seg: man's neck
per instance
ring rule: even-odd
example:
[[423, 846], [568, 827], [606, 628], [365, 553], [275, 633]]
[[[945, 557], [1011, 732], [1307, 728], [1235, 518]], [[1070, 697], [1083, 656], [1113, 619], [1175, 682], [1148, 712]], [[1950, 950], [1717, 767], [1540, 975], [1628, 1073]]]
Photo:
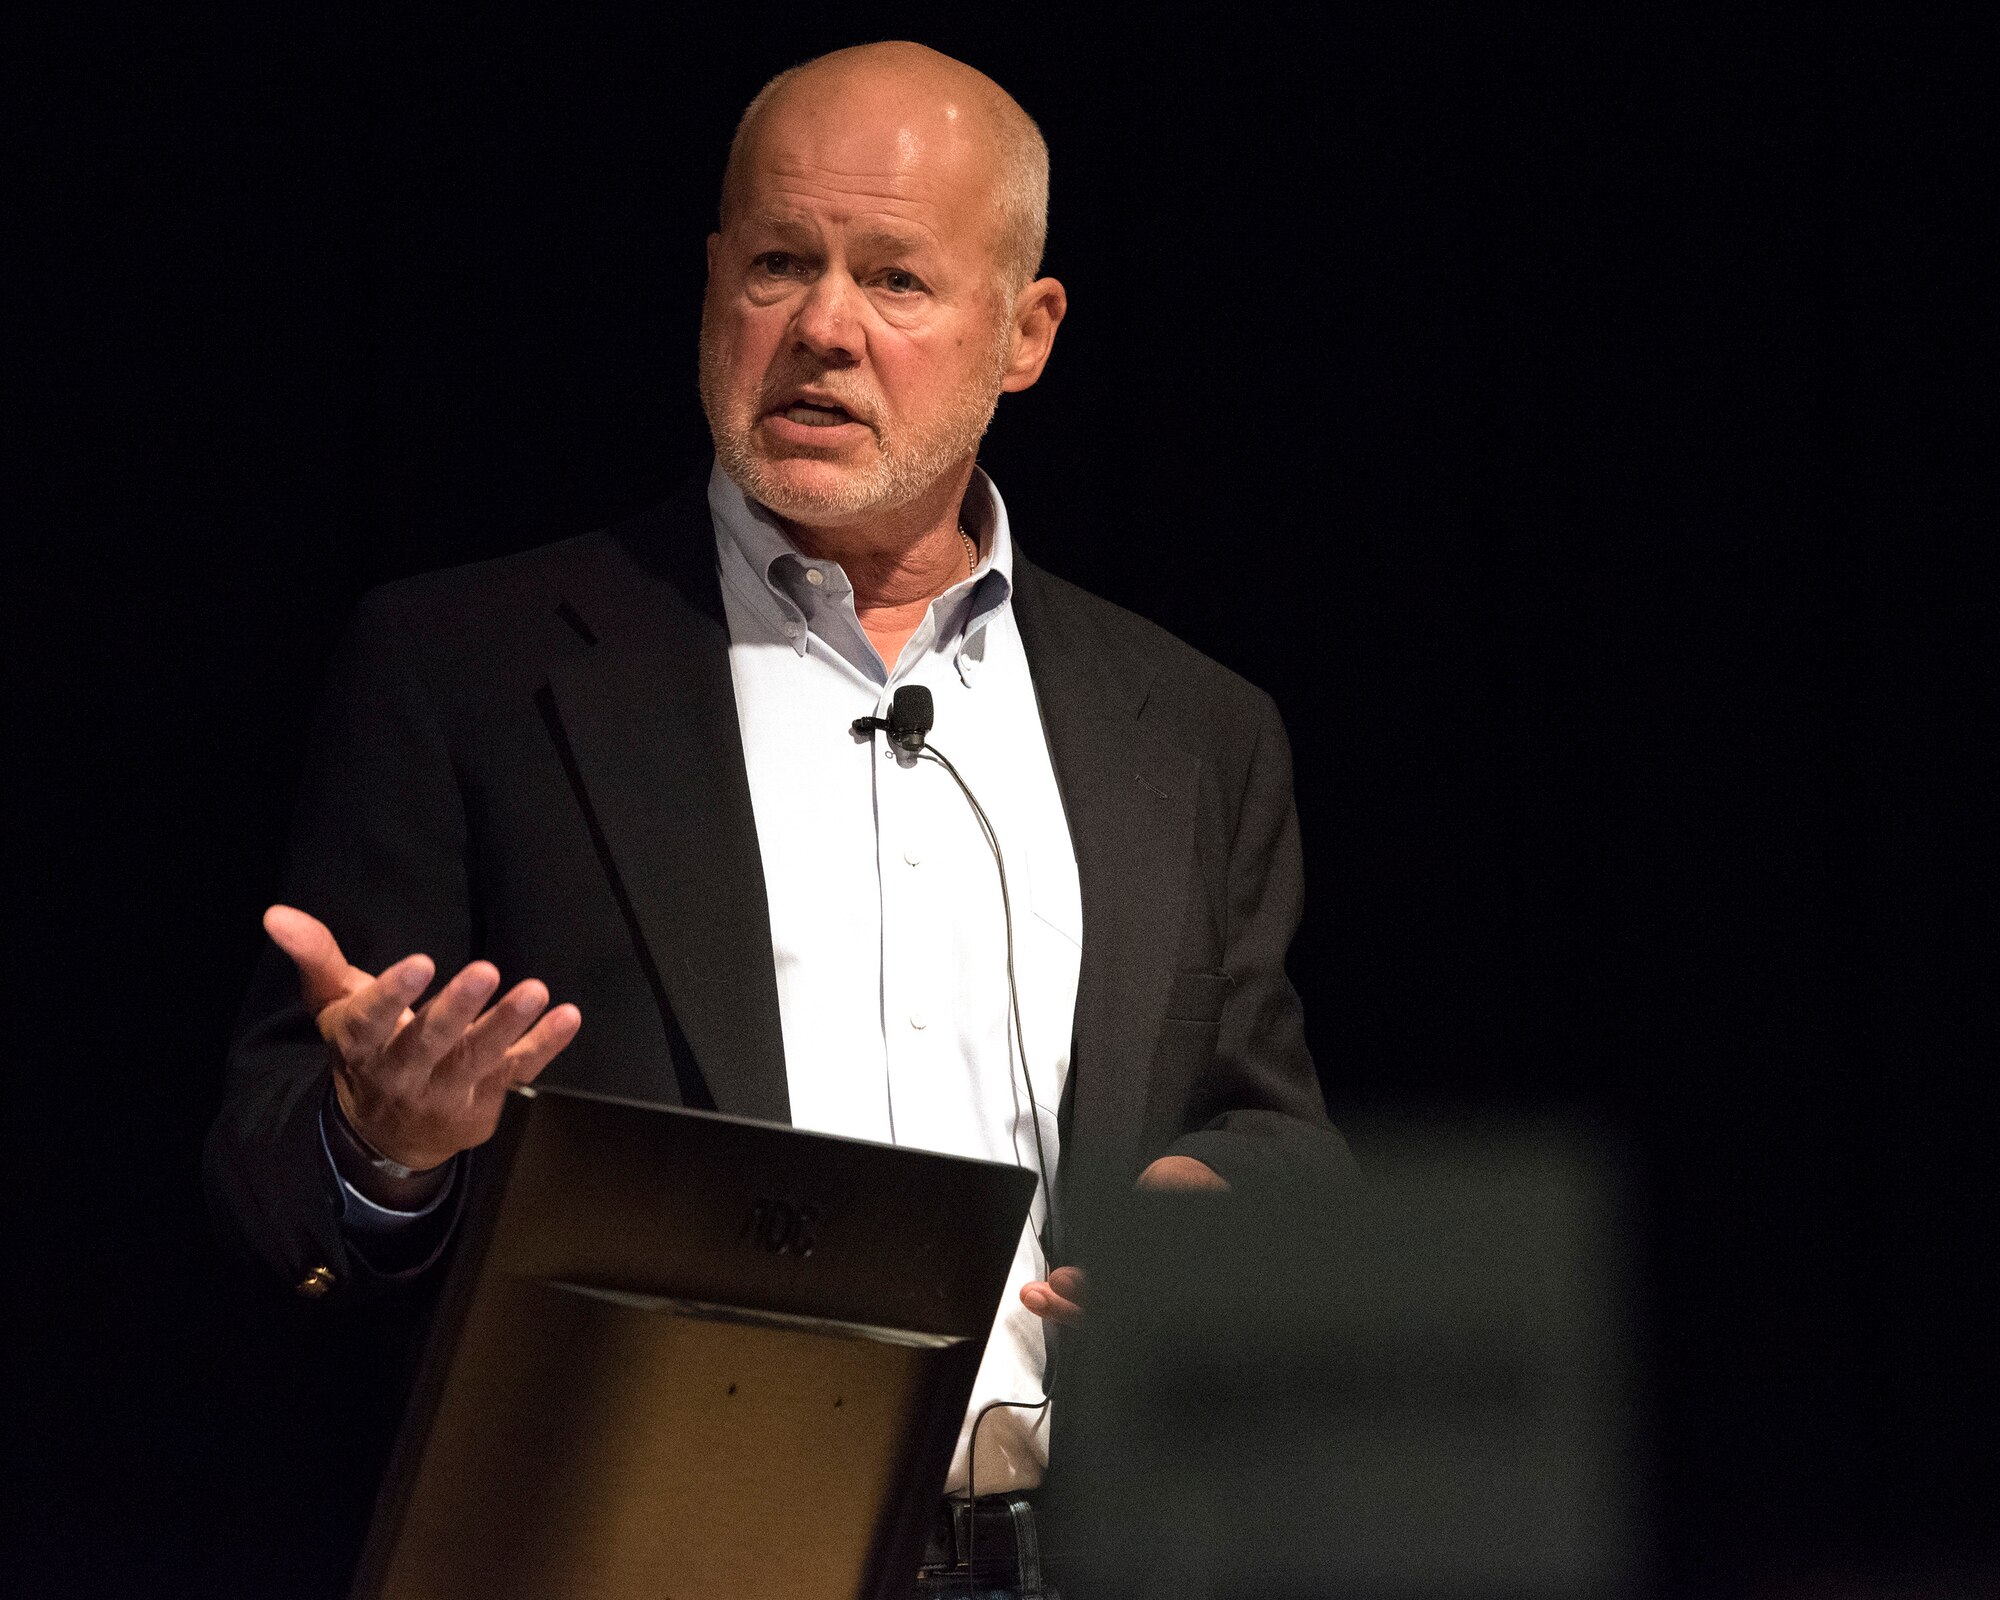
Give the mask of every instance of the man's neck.
[[783, 526], [794, 543], [806, 556], [838, 562], [853, 588], [856, 611], [864, 631], [887, 666], [893, 668], [909, 638], [919, 629], [932, 600], [969, 574], [972, 564], [961, 532], [961, 508], [973, 467], [970, 461], [909, 504], [839, 525], [814, 525], [784, 519]]

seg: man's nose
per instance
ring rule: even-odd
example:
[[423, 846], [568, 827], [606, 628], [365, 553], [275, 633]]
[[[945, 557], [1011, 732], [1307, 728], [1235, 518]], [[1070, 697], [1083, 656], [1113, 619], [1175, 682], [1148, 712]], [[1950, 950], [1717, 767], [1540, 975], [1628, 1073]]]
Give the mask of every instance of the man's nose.
[[823, 271], [811, 285], [793, 320], [793, 333], [799, 347], [823, 361], [859, 361], [863, 336], [861, 320], [861, 290], [845, 272]]

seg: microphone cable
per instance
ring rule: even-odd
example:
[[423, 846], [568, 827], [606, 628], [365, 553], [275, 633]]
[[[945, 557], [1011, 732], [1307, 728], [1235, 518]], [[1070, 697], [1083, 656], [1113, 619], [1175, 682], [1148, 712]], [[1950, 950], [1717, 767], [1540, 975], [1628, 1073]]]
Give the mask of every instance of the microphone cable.
[[[968, 1595], [976, 1595], [978, 1590], [976, 1563], [977, 1512], [976, 1473], [976, 1448], [978, 1432], [986, 1417], [997, 1408], [1013, 1408], [1036, 1412], [1045, 1412], [1051, 1403], [1047, 1394], [1038, 1402], [1015, 1401], [998, 1399], [986, 1403], [975, 1416], [968, 1448], [967, 1519], [966, 1558]], [[1017, 1538], [1016, 1555], [1018, 1563], [1019, 1547]]]
[[1042, 1242], [1046, 1269], [1053, 1270], [1053, 1264], [1061, 1259], [1055, 1194], [1040, 1127], [1040, 1105], [1036, 1095], [1019, 1005], [1010, 893], [1002, 850], [990, 818], [950, 759], [926, 741], [917, 751], [917, 759], [929, 758], [949, 773], [967, 799], [995, 859], [1001, 892], [1006, 939], [1006, 964], [1012, 1049], [1017, 1053], [1028, 1095], [1037, 1166], [1042, 1181], [1047, 1217], [1047, 1238]]
[[[1035, 1092], [1019, 1002], [1010, 893], [1002, 848], [992, 821], [954, 763], [927, 741], [936, 714], [929, 690], [919, 685], [906, 685], [895, 692], [888, 717], [865, 717], [854, 720], [851, 730], [858, 735], [883, 730], [897, 748], [917, 759], [929, 758], [949, 774], [966, 799], [994, 858], [1002, 898], [1009, 1008], [1010, 1051], [1018, 1056], [1028, 1097], [1037, 1166], [1046, 1205], [1046, 1238], [1040, 1240], [1046, 1272], [1053, 1272], [1053, 1263], [1060, 1259], [1060, 1234], [1055, 1192], [1040, 1126], [1040, 1105]], [[976, 1454], [978, 1434], [986, 1418], [996, 1409], [1009, 1408], [1045, 1413], [1050, 1404], [1057, 1347], [1050, 1330], [1044, 1329], [1043, 1398], [1035, 1402], [998, 1399], [985, 1403], [975, 1415], [968, 1444], [966, 1573], [968, 1593], [976, 1593], [977, 1578], [975, 1562], [977, 1527]]]
[[1054, 1186], [1040, 1126], [1040, 1105], [1035, 1092], [1019, 1003], [1011, 899], [1002, 849], [989, 816], [953, 763], [926, 740], [935, 720], [934, 700], [928, 688], [908, 683], [895, 691], [887, 717], [865, 716], [852, 721], [851, 732], [871, 739], [875, 730], [886, 732], [892, 745], [914, 759], [930, 758], [950, 775], [965, 796], [994, 857], [1001, 891], [1006, 940], [1006, 969], [1009, 1003], [1010, 1084], [1012, 1079], [1012, 1056], [1018, 1056], [1028, 1096], [1037, 1167], [1045, 1200], [1046, 1237], [1040, 1240], [1046, 1271], [1062, 1258], [1060, 1229]]

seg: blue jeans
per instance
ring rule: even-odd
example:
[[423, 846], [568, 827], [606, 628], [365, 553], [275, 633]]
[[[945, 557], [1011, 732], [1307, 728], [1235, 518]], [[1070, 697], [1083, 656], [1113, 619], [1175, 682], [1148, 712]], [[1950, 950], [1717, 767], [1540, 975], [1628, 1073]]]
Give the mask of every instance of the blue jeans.
[[[982, 1514], [974, 1518], [963, 1500], [940, 1505], [941, 1522], [933, 1527], [925, 1555], [926, 1569], [918, 1575], [912, 1600], [1056, 1600], [1061, 1597], [1048, 1582], [1040, 1556], [1035, 1514], [1029, 1501], [1023, 1496], [992, 1496], [977, 1502]], [[964, 1564], [971, 1554], [979, 1555], [977, 1582]]]

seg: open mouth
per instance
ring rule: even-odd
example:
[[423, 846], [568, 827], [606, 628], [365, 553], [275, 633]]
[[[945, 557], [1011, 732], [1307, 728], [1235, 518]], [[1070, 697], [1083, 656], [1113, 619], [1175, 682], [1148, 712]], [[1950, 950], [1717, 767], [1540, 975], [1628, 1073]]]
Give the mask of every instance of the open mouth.
[[779, 410], [777, 414], [796, 424], [809, 427], [834, 427], [856, 421], [852, 413], [834, 403], [797, 400]]

